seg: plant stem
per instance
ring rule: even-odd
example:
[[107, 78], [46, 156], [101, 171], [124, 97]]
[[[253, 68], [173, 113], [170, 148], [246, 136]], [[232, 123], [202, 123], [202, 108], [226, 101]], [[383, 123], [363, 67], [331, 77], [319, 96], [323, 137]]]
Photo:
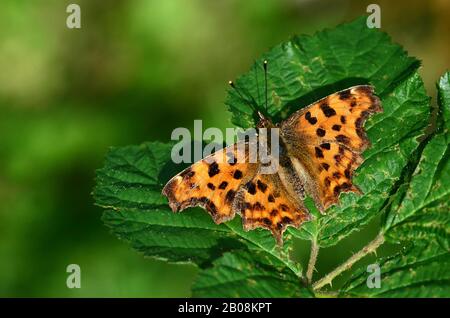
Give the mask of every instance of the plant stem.
[[339, 292], [335, 291], [316, 291], [314, 294], [316, 298], [338, 298], [339, 296]]
[[384, 233], [379, 233], [374, 240], [369, 243], [358, 252], [352, 256], [346, 261], [342, 264], [326, 275], [321, 279], [313, 284], [313, 289], [318, 290], [327, 284], [331, 284], [332, 280], [343, 272], [351, 268], [353, 264], [361, 259], [368, 254], [374, 252], [379, 246], [383, 244], [385, 240], [383, 234]]
[[314, 238], [311, 242], [311, 247], [310, 256], [307, 269], [306, 276], [307, 283], [310, 284], [312, 281], [313, 274], [315, 269], [315, 265], [317, 260], [319, 249], [316, 238]]

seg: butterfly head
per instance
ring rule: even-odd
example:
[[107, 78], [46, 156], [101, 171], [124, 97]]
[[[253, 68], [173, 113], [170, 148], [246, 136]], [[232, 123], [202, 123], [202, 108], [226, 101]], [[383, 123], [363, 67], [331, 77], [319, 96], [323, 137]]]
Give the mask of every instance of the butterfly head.
[[229, 85], [236, 91], [242, 102], [246, 104], [254, 111], [253, 116], [258, 116], [258, 121], [257, 128], [270, 128], [277, 127], [273, 123], [268, 117], [268, 95], [267, 78], [267, 74], [268, 64], [267, 60], [263, 60], [264, 78], [264, 85], [265, 101], [264, 105], [265, 107], [264, 112], [250, 93], [244, 88], [239, 88], [235, 85], [233, 81], [229, 81]]
[[259, 111], [257, 111], [257, 112], [259, 119], [257, 126], [257, 128], [271, 128], [275, 127], [275, 126], [272, 121], [261, 112]]

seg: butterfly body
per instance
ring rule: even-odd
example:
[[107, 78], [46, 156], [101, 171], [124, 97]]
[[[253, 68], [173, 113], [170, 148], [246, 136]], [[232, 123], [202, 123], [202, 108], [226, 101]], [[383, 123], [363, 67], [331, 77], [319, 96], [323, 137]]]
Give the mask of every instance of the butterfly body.
[[364, 122], [370, 114], [382, 111], [379, 100], [373, 93], [372, 87], [363, 85], [352, 87], [328, 96], [294, 113], [286, 120], [276, 124], [260, 114], [259, 128], [269, 128], [270, 135], [260, 134], [257, 141], [272, 147], [270, 134], [278, 134], [277, 157], [276, 171], [269, 174], [264, 172], [265, 163], [249, 161], [252, 142], [243, 141], [218, 151], [191, 166], [174, 177], [164, 186], [163, 193], [169, 200], [169, 204], [173, 211], [180, 211], [188, 207], [200, 206], [206, 209], [217, 224], [234, 218], [236, 212], [242, 216], [244, 230], [251, 230], [258, 227], [269, 229], [281, 245], [282, 235], [287, 226], [298, 227], [312, 217], [303, 202], [306, 196], [310, 196], [314, 201], [317, 208], [323, 213], [330, 205], [338, 203], [340, 193], [350, 191], [360, 193], [359, 189], [352, 183], [353, 172], [363, 161], [361, 152], [368, 147], [369, 142], [363, 129]]

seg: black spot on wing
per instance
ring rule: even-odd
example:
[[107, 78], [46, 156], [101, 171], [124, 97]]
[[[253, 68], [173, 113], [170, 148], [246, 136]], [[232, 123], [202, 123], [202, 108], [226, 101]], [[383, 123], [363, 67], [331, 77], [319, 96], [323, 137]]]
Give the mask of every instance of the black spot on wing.
[[320, 137], [324, 137], [326, 133], [326, 131], [324, 129], [320, 128], [319, 127], [316, 131], [316, 134]]
[[335, 115], [336, 115], [336, 111], [327, 104], [329, 103], [324, 102], [320, 104], [320, 107], [322, 111], [326, 117], [331, 117]]
[[347, 182], [345, 182], [341, 184], [341, 187], [343, 191], [347, 191], [351, 189], [351, 184]]
[[259, 180], [257, 180], [257, 185], [258, 189], [262, 191], [264, 193], [266, 190], [267, 189], [267, 185]]
[[317, 123], [317, 119], [316, 117], [312, 117], [310, 112], [308, 111], [305, 115], [305, 119], [312, 125], [316, 124]]
[[352, 178], [351, 177], [350, 167], [348, 167], [344, 172], [346, 178], [348, 179]]
[[181, 177], [184, 178], [188, 179], [192, 178], [195, 174], [195, 172], [189, 167], [180, 174]]
[[290, 224], [292, 223], [292, 219], [286, 216], [285, 215], [282, 219], [282, 223], [286, 224]]
[[315, 156], [318, 158], [324, 158], [323, 152], [322, 151], [319, 147], [315, 147]]
[[217, 162], [214, 162], [210, 164], [208, 169], [208, 173], [209, 177], [212, 177], [216, 175], [220, 172], [219, 166], [218, 166]]
[[264, 206], [262, 206], [260, 202], [256, 202], [253, 206], [253, 210], [257, 211], [261, 211], [264, 210]]
[[346, 100], [350, 98], [351, 97], [351, 93], [349, 89], [342, 91], [338, 93], [340, 99], [342, 100]]
[[233, 178], [236, 179], [241, 179], [243, 175], [243, 174], [240, 170], [236, 170], [233, 175]]
[[362, 86], [358, 86], [356, 89], [358, 92], [363, 94], [364, 95], [373, 95], [373, 90], [371, 86], [365, 85], [360, 85]]
[[249, 193], [253, 195], [256, 193], [256, 187], [254, 183], [250, 181], [250, 183], [249, 181], [246, 185], [246, 188]]
[[223, 183], [222, 181], [218, 188], [223, 190], [224, 189], [227, 187], [228, 183], [227, 181], [223, 181]]
[[229, 190], [226, 195], [225, 197], [225, 201], [229, 204], [234, 200], [236, 192], [233, 190]]
[[217, 209], [214, 203], [207, 198], [206, 197], [202, 197], [198, 199], [198, 202], [206, 208], [213, 216], [217, 214]]
[[337, 141], [343, 144], [347, 144], [346, 145], [350, 143], [350, 139], [346, 136], [341, 134], [335, 137], [336, 141]]
[[337, 185], [335, 186], [333, 191], [335, 196], [338, 196], [341, 190], [341, 189], [340, 185]]

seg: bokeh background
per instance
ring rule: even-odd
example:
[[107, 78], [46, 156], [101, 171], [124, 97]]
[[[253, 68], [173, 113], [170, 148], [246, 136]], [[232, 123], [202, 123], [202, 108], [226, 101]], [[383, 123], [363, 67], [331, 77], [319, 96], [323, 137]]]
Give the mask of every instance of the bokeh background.
[[[366, 13], [367, 5], [374, 2], [381, 6], [382, 29], [387, 32], [410, 53], [423, 61], [421, 72], [430, 95], [435, 98], [434, 83], [450, 64], [450, 0], [367, 1], [355, 0], [245, 0], [125, 0], [121, 1], [83, 0], [32, 0], [24, 1], [2, 0], [0, 4], [0, 296], [101, 297], [185, 297], [190, 295], [190, 287], [196, 273], [194, 266], [169, 264], [160, 261], [146, 259], [112, 236], [101, 222], [101, 209], [94, 206], [91, 192], [94, 185], [95, 169], [99, 168], [109, 147], [140, 143], [151, 140], [169, 141], [172, 129], [179, 126], [192, 127], [194, 119], [204, 119], [204, 126], [230, 127], [229, 117], [224, 105], [228, 81], [247, 71], [255, 58], [268, 49], [295, 34], [309, 33], [347, 21]], [[332, 268], [374, 236], [377, 219], [366, 230], [351, 236], [338, 247], [322, 250], [319, 256], [319, 275]], [[66, 288], [66, 266], [72, 263], [81, 265], [82, 289]], [[74, 2], [81, 6], [81, 29], [67, 29], [66, 24], [66, 6]], [[299, 252], [294, 256], [304, 262], [308, 254], [308, 244], [297, 242]]]

